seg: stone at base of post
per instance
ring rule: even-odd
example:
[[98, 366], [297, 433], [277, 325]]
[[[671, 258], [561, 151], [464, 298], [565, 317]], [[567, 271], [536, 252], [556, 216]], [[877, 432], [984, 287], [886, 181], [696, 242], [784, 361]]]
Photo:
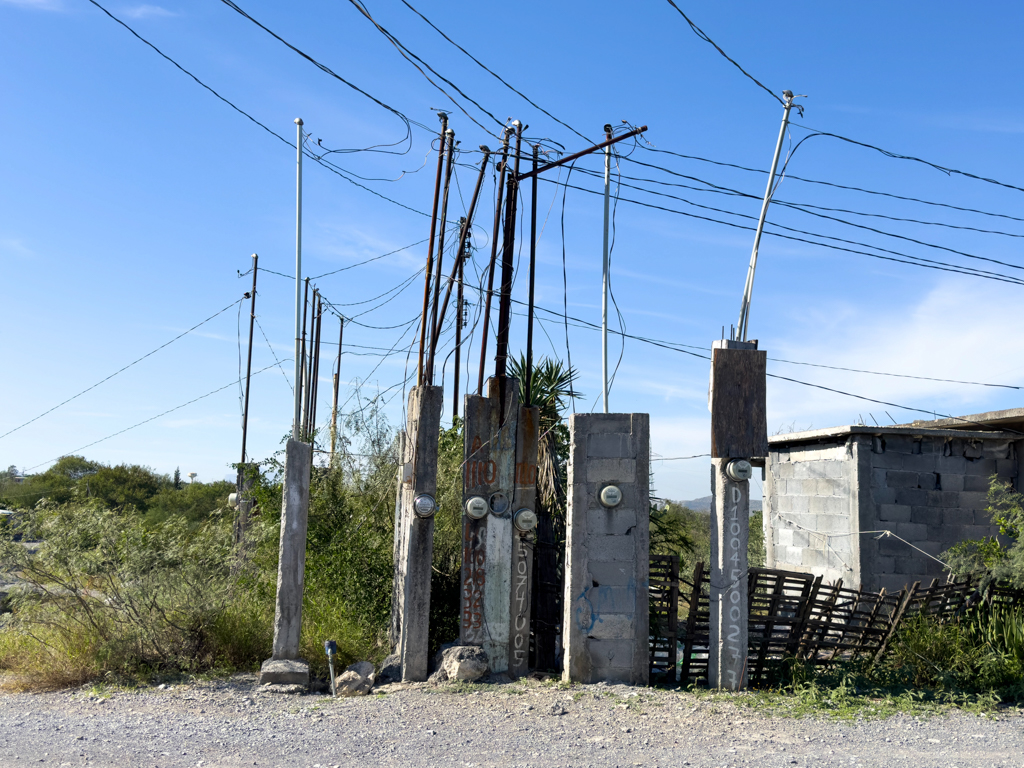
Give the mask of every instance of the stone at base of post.
[[749, 532], [749, 481], [734, 482], [726, 473], [726, 467], [732, 459], [712, 459], [711, 565], [709, 687], [714, 689], [741, 690], [747, 685], [748, 618], [748, 563], [747, 552]]
[[308, 687], [310, 680], [308, 663], [301, 659], [268, 659], [262, 663], [259, 680], [259, 685], [292, 685]]

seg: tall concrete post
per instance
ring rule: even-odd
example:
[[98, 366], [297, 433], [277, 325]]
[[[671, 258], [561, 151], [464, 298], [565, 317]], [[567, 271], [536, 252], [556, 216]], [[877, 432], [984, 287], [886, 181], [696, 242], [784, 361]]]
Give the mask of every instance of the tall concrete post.
[[749, 609], [747, 547], [749, 535], [749, 480], [752, 473], [751, 458], [766, 457], [768, 453], [766, 411], [766, 352], [757, 350], [757, 341], [743, 342], [722, 339], [713, 342], [709, 407], [711, 414], [711, 483], [713, 496], [711, 522], [711, 609], [709, 675], [709, 687], [740, 691], [746, 684]]
[[299, 658], [309, 500], [312, 447], [307, 443], [289, 439], [286, 446], [285, 475], [283, 487], [277, 588], [274, 627], [273, 654], [261, 667], [260, 683], [309, 684], [308, 665]]
[[403, 681], [425, 681], [428, 676], [428, 646], [432, 558], [439, 432], [443, 395], [442, 387], [423, 385], [412, 389], [409, 396], [407, 426], [403, 459], [404, 479], [401, 496], [400, 567], [396, 577], [399, 581], [401, 591], [397, 650], [401, 658]]
[[570, 417], [571, 448], [568, 474], [569, 494], [563, 627], [563, 680], [588, 683], [608, 680], [646, 686], [649, 678], [649, 463], [650, 459], [649, 416], [645, 414], [575, 414]]
[[738, 690], [746, 687], [746, 666], [748, 642], [748, 589], [749, 481], [734, 481], [728, 474], [730, 459], [716, 459], [712, 461], [711, 572], [711, 643], [709, 663], [709, 687]]
[[512, 677], [521, 677], [529, 673], [529, 655], [533, 560], [537, 523], [537, 473], [539, 426], [539, 407], [520, 406], [517, 429], [513, 526], [513, 547], [511, 555], [511, 606], [508, 672]]
[[507, 378], [505, 411], [502, 419], [499, 381], [495, 377], [487, 381], [487, 397], [466, 395], [464, 411], [465, 461], [464, 466], [463, 542], [460, 643], [467, 645], [480, 645], [487, 654], [492, 672], [507, 672], [509, 663], [512, 592], [513, 515], [516, 492], [516, 441], [520, 411], [517, 380]]

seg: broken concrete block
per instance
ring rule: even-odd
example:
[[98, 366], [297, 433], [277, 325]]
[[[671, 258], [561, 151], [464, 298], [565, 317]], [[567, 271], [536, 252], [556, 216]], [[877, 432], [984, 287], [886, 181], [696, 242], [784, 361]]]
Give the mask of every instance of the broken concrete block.
[[292, 685], [309, 687], [309, 667], [307, 661], [300, 659], [268, 659], [262, 663], [259, 680], [259, 685]]
[[340, 675], [336, 677], [335, 682], [336, 695], [340, 697], [358, 696], [367, 694], [373, 686], [375, 679], [375, 668], [373, 664], [362, 660], [350, 666]]

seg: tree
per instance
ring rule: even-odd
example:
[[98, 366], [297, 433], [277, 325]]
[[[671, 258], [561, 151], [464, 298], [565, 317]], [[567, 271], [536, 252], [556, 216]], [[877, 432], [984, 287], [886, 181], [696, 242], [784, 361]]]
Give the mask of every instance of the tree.
[[181, 490], [182, 487], [180, 475], [180, 467], [176, 467], [173, 477], [173, 489], [177, 491], [177, 490]]
[[975, 540], [966, 540], [955, 545], [940, 556], [953, 576], [979, 576], [982, 581], [1005, 580], [1020, 588], [1024, 588], [1024, 550], [1021, 546], [1020, 538], [1024, 528], [1024, 495], [1014, 490], [1010, 484], [1000, 480], [997, 475], [993, 475], [990, 481], [987, 510], [991, 516], [992, 523], [998, 526], [1003, 539], [993, 536]]
[[120, 508], [130, 504], [143, 511], [147, 509], [150, 501], [161, 488], [161, 478], [148, 468], [138, 465], [121, 464], [113, 467], [103, 466], [88, 479], [89, 495], [99, 498], [113, 508]]

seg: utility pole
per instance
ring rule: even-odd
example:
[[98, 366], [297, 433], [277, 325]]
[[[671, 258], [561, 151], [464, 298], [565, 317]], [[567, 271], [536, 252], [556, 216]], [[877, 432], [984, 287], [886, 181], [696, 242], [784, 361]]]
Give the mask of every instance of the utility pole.
[[[461, 352], [463, 320], [463, 284], [464, 264], [469, 248], [469, 238], [464, 238], [461, 243], [461, 249], [462, 254], [457, 263], [457, 289], [455, 321], [454, 377], [452, 402], [453, 406], [453, 421], [458, 418], [459, 404]], [[465, 218], [460, 224], [465, 232]]]
[[527, 335], [526, 368], [524, 374], [526, 378], [524, 391], [525, 395], [523, 406], [532, 406], [533, 353], [533, 330], [536, 258], [537, 220], [537, 172], [539, 153], [539, 145], [534, 144], [532, 150], [531, 209], [530, 244], [528, 288], [528, 312]]
[[302, 196], [302, 130], [303, 122], [301, 118], [296, 118], [297, 136], [296, 142], [297, 156], [296, 201], [296, 259], [295, 292], [295, 337], [294, 360], [294, 380], [295, 384], [293, 428], [292, 439], [299, 440], [300, 421], [301, 387], [300, 307], [302, 282], [301, 278]]
[[[757, 264], [759, 244], [769, 205], [774, 191], [775, 177], [786, 130], [788, 126], [791, 108], [795, 97], [791, 91], [787, 90], [783, 92], [784, 98], [784, 114], [774, 153], [766, 189], [757, 226], [741, 305], [741, 309], [736, 331], [736, 341], [747, 342], [750, 308], [754, 278]], [[797, 104], [798, 111], [803, 109]]]
[[497, 199], [491, 241], [491, 253], [488, 270], [488, 285], [482, 319], [480, 343], [480, 363], [478, 377], [477, 395], [483, 395], [484, 376], [493, 290], [496, 259], [498, 247], [498, 239], [501, 221], [501, 215], [509, 142], [510, 128], [506, 127], [502, 135], [502, 157], [498, 164], [499, 177], [497, 185]]
[[295, 387], [292, 438], [286, 445], [282, 503], [272, 657], [262, 663], [259, 683], [264, 684], [309, 684], [309, 665], [299, 658], [310, 481], [313, 447], [300, 441], [303, 380], [302, 376], [303, 330], [300, 326], [302, 305], [301, 242], [303, 120], [296, 118], [297, 175], [296, 180], [296, 264], [295, 287]]
[[339, 317], [340, 323], [339, 339], [337, 361], [337, 369], [333, 377], [333, 393], [332, 404], [331, 435], [330, 466], [334, 467], [337, 436], [337, 411], [340, 382], [340, 377], [341, 359], [344, 325], [344, 317]]
[[[603, 242], [603, 274], [602, 311], [602, 363], [603, 401], [604, 413], [609, 413], [608, 378], [608, 338], [607, 334], [609, 279], [609, 262], [610, 192], [611, 147], [610, 144], [604, 148], [605, 161], [604, 182], [604, 219]], [[612, 140], [612, 127], [609, 123], [604, 128], [607, 140]]]
[[250, 295], [251, 301], [245, 390], [243, 412], [241, 458], [237, 475], [236, 486], [238, 497], [238, 510], [235, 526], [235, 545], [242, 544], [248, 524], [248, 515], [251, 505], [247, 492], [251, 486], [245, 475], [247, 431], [247, 425], [250, 395], [251, 370], [256, 293], [258, 265], [258, 256], [255, 252], [252, 256], [253, 262], [253, 282]]
[[450, 128], [446, 131], [447, 149], [445, 176], [440, 215], [440, 225], [438, 231], [438, 245], [436, 257], [435, 272], [430, 328], [433, 333], [430, 344], [430, 353], [424, 376], [424, 381], [429, 384], [433, 384], [434, 353], [438, 343], [439, 330], [437, 326], [437, 318], [440, 286], [443, 266], [443, 253], [447, 222], [446, 220], [451, 178], [454, 164], [455, 132]]
[[425, 358], [425, 346], [427, 342], [427, 326], [434, 247], [438, 208], [445, 150], [448, 121], [447, 113], [440, 112], [439, 117], [441, 121], [437, 166], [431, 220], [428, 241], [428, 252], [425, 270], [425, 282], [421, 321], [418, 363], [417, 385], [421, 387], [424, 383], [423, 369]]

